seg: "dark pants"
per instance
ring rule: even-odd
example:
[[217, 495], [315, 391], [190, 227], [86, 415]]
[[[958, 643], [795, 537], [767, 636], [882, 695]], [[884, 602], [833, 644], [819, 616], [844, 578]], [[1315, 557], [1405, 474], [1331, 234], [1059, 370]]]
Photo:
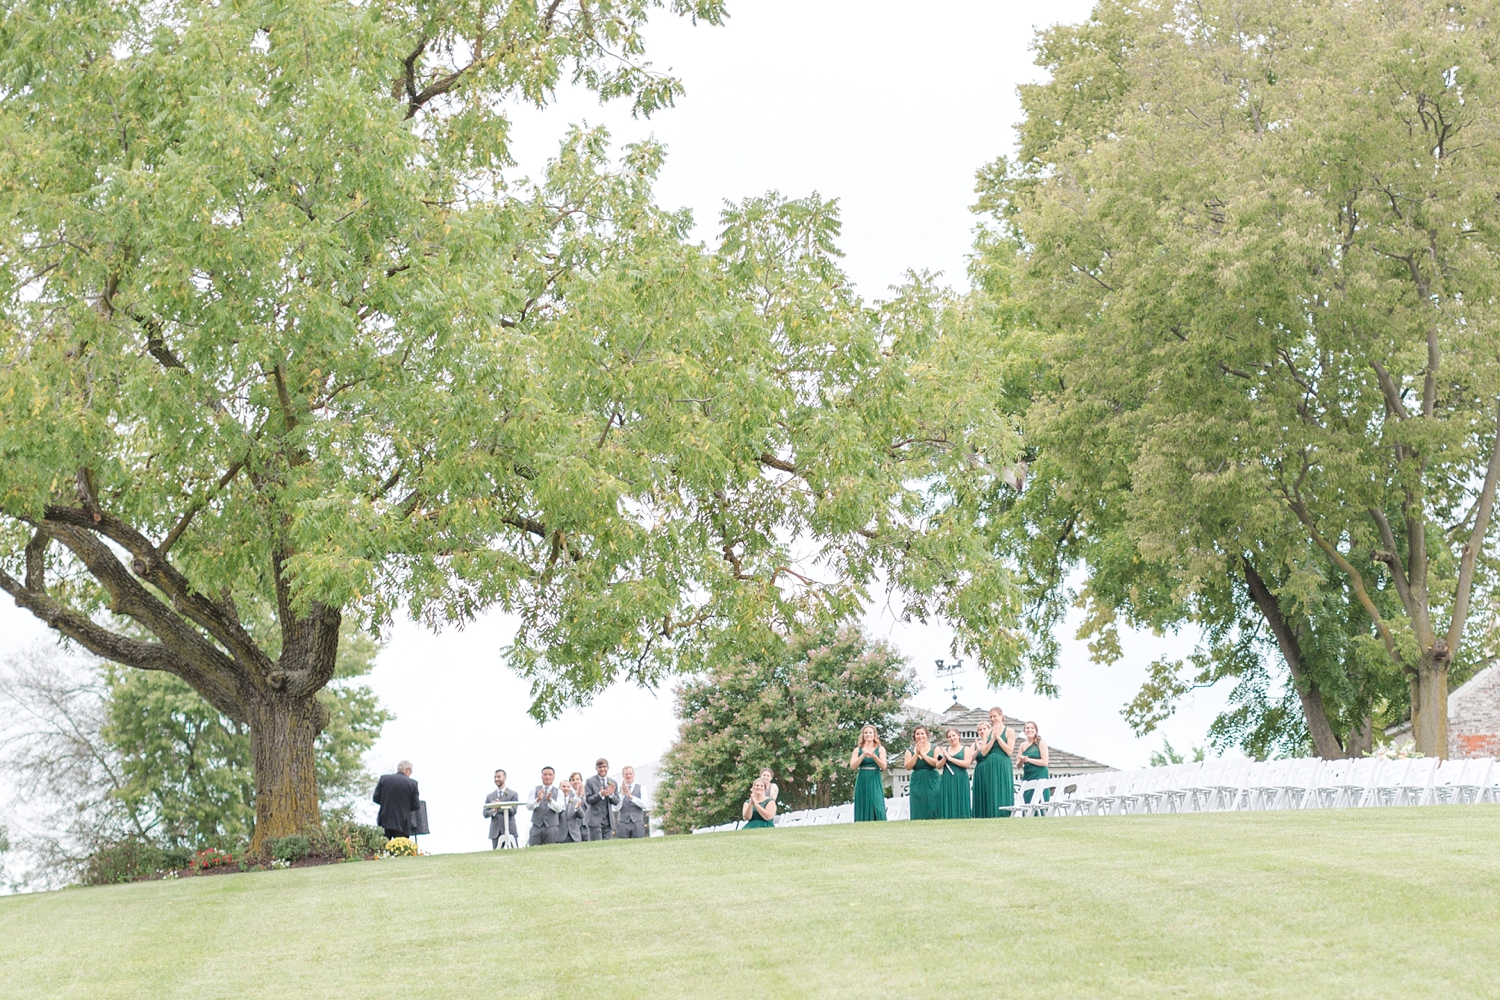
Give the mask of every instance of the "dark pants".
[[590, 825], [585, 827], [585, 839], [588, 841], [596, 841], [613, 839], [613, 830], [607, 825]]
[[405, 837], [409, 836], [403, 831], [390, 829], [384, 829], [385, 836], [389, 839], [394, 839], [400, 837]]
[[557, 842], [557, 830], [551, 827], [541, 826], [531, 826], [528, 842], [528, 846], [539, 846]]
[[621, 817], [619, 821], [619, 828], [616, 834], [616, 839], [629, 839], [644, 838], [648, 836], [643, 817], [632, 817]]

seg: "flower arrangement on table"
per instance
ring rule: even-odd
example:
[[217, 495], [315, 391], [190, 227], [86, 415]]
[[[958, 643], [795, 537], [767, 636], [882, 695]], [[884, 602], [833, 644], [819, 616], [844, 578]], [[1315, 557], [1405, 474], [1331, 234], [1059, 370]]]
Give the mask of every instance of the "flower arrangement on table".
[[383, 857], [407, 857], [416, 856], [420, 853], [415, 843], [407, 837], [398, 837], [388, 840], [381, 853]]
[[200, 871], [231, 866], [237, 863], [231, 852], [214, 848], [210, 848], [195, 853], [190, 860], [190, 867]]

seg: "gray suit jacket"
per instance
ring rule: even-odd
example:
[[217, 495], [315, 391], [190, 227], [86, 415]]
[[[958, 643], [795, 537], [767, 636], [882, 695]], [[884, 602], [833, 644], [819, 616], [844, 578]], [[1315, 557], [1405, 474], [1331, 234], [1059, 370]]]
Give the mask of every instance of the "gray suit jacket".
[[562, 792], [559, 786], [553, 785], [550, 790], [550, 794], [538, 804], [537, 795], [542, 792], [543, 786], [539, 784], [534, 789], [529, 802], [535, 804], [532, 814], [532, 829], [540, 828], [557, 830], [560, 824], [563, 801]]
[[[494, 840], [508, 833], [512, 836], [517, 836], [515, 810], [499, 810], [486, 808], [483, 815], [490, 819], [489, 832], [490, 839]], [[519, 801], [518, 793], [514, 789], [508, 788], [502, 789], [494, 789], [485, 799], [486, 803]]]
[[636, 783], [628, 787], [629, 799], [634, 801], [629, 801], [622, 797], [617, 812], [621, 821], [635, 819], [644, 824], [645, 811], [638, 803], [642, 797], [640, 784]]
[[[609, 778], [600, 778], [597, 774], [585, 779], [586, 825], [607, 828], [612, 825], [611, 808], [618, 805], [621, 799], [618, 793], [619, 782]], [[616, 790], [615, 795], [604, 795], [603, 790], [611, 782], [615, 784]]]
[[569, 842], [582, 842], [586, 815], [586, 804], [581, 796], [575, 796], [568, 792], [562, 815], [564, 834], [564, 839]]

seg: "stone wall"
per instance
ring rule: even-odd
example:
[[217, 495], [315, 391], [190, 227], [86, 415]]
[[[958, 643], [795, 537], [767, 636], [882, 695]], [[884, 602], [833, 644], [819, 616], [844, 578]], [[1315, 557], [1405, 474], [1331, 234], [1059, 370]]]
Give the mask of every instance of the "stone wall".
[[1487, 757], [1500, 757], [1500, 667], [1491, 665], [1450, 695], [1449, 710], [1449, 757], [1456, 759]]

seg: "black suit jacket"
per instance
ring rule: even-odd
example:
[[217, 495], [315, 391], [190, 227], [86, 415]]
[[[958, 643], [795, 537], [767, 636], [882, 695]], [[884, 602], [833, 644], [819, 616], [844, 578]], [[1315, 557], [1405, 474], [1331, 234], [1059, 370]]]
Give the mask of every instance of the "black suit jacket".
[[373, 801], [380, 806], [377, 825], [386, 830], [397, 830], [409, 835], [412, 829], [412, 816], [419, 808], [418, 782], [400, 772], [381, 776], [374, 791]]

